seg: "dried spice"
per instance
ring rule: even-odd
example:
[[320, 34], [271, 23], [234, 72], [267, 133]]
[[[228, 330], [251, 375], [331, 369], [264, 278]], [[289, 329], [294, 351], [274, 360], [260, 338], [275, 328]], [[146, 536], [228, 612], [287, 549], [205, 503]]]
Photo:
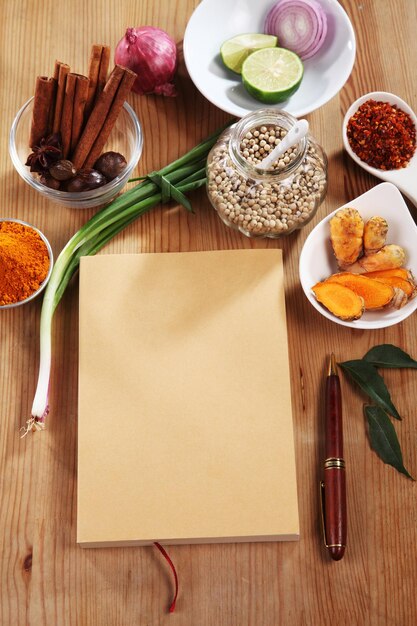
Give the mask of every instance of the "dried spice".
[[347, 127], [347, 135], [351, 148], [360, 159], [372, 167], [384, 170], [400, 169], [407, 166], [416, 149], [416, 128], [410, 116], [395, 105], [370, 99], [363, 103], [349, 120]]
[[47, 247], [40, 235], [31, 227], [16, 222], [2, 221], [0, 225], [0, 306], [7, 305], [21, 301], [27, 298], [38, 289], [47, 276], [50, 264], [50, 260]]
[[[110, 46], [93, 44], [88, 77], [70, 71], [70, 67], [60, 61], [55, 62], [53, 78], [37, 77], [29, 144], [31, 151], [25, 164], [30, 167], [30, 172], [39, 174], [39, 182], [50, 189], [64, 191], [68, 191], [66, 181], [74, 178], [79, 170], [91, 169], [101, 153], [112, 131], [132, 86], [137, 77], [136, 73], [124, 67], [116, 65], [107, 81], [107, 76], [110, 57]], [[89, 178], [87, 183], [79, 179], [74, 183], [75, 191], [89, 190], [108, 183], [107, 175], [97, 175]], [[114, 179], [126, 165], [126, 161], [121, 157], [124, 163], [115, 164]], [[72, 160], [73, 166], [68, 164], [68, 159]]]
[[49, 174], [55, 179], [59, 181], [63, 181], [68, 180], [72, 178], [76, 175], [76, 171], [71, 161], [63, 159], [55, 162], [49, 169]]
[[47, 137], [42, 138], [39, 143], [40, 144], [33, 147], [33, 152], [27, 157], [26, 165], [30, 167], [31, 172], [45, 173], [51, 166], [54, 162], [62, 158], [62, 150], [60, 134], [58, 132]]
[[106, 178], [99, 172], [91, 168], [86, 168], [78, 171], [76, 176], [69, 180], [66, 185], [66, 191], [71, 192], [79, 192], [92, 190], [102, 186], [107, 182]]
[[113, 151], [109, 151], [102, 154], [97, 160], [94, 165], [94, 169], [97, 170], [105, 176], [107, 180], [112, 180], [121, 174], [125, 168], [127, 164], [125, 157], [119, 153]]
[[60, 189], [60, 185], [61, 185], [60, 181], [51, 176], [50, 174], [46, 173], [42, 173], [39, 178], [39, 182], [43, 185], [51, 189], [58, 190]]

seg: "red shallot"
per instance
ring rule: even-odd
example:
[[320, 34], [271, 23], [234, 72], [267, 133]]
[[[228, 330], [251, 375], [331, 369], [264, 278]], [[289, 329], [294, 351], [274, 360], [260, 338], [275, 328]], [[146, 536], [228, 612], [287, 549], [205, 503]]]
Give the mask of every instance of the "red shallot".
[[299, 55], [302, 60], [312, 57], [323, 45], [327, 32], [327, 17], [320, 3], [315, 0], [279, 0], [268, 12], [265, 23], [265, 33], [277, 36], [279, 45], [292, 51]]
[[132, 89], [139, 94], [157, 94], [167, 96], [176, 96], [175, 86], [172, 81], [177, 67], [177, 57], [176, 44], [164, 30], [148, 26], [138, 28], [127, 28], [125, 35], [118, 43], [115, 52], [115, 63], [132, 70], [138, 75]]

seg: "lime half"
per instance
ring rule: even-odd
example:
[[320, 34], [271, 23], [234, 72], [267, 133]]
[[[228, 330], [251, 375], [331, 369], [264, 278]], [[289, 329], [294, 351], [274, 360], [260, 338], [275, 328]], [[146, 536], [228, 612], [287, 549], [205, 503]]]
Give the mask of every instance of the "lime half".
[[228, 69], [240, 74], [242, 69], [242, 65], [246, 58], [253, 52], [258, 50], [277, 46], [277, 36], [262, 34], [241, 34], [230, 39], [224, 42], [220, 50], [220, 54], [223, 62]]
[[304, 68], [301, 59], [293, 52], [284, 48], [276, 48], [261, 49], [253, 53], [245, 60], [242, 69], [242, 77], [243, 83], [249, 93], [255, 98], [265, 103], [273, 104], [284, 101], [289, 97], [299, 88], [303, 75]]

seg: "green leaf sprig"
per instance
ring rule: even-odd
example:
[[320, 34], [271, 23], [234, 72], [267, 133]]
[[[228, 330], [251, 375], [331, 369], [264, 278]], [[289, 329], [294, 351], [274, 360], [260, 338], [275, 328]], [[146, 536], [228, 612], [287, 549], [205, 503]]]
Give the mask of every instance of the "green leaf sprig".
[[374, 347], [367, 352], [362, 359], [353, 360], [339, 363], [342, 368], [359, 386], [374, 404], [364, 406], [364, 411], [369, 429], [369, 437], [371, 446], [383, 462], [390, 465], [410, 479], [414, 480], [404, 466], [400, 444], [395, 430], [389, 416], [393, 417], [398, 420], [402, 419], [392, 401], [387, 386], [376, 368], [404, 368], [417, 369], [417, 361], [398, 347], [391, 344], [383, 344]]

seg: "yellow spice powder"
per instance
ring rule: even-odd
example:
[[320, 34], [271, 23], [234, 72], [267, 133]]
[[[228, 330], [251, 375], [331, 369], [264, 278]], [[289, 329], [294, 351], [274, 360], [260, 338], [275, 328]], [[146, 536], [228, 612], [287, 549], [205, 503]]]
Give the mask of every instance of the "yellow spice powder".
[[38, 233], [32, 228], [16, 222], [8, 221], [1, 221], [0, 226], [0, 305], [6, 305], [22, 301], [38, 290], [48, 273], [50, 265], [50, 261], [47, 246]]

